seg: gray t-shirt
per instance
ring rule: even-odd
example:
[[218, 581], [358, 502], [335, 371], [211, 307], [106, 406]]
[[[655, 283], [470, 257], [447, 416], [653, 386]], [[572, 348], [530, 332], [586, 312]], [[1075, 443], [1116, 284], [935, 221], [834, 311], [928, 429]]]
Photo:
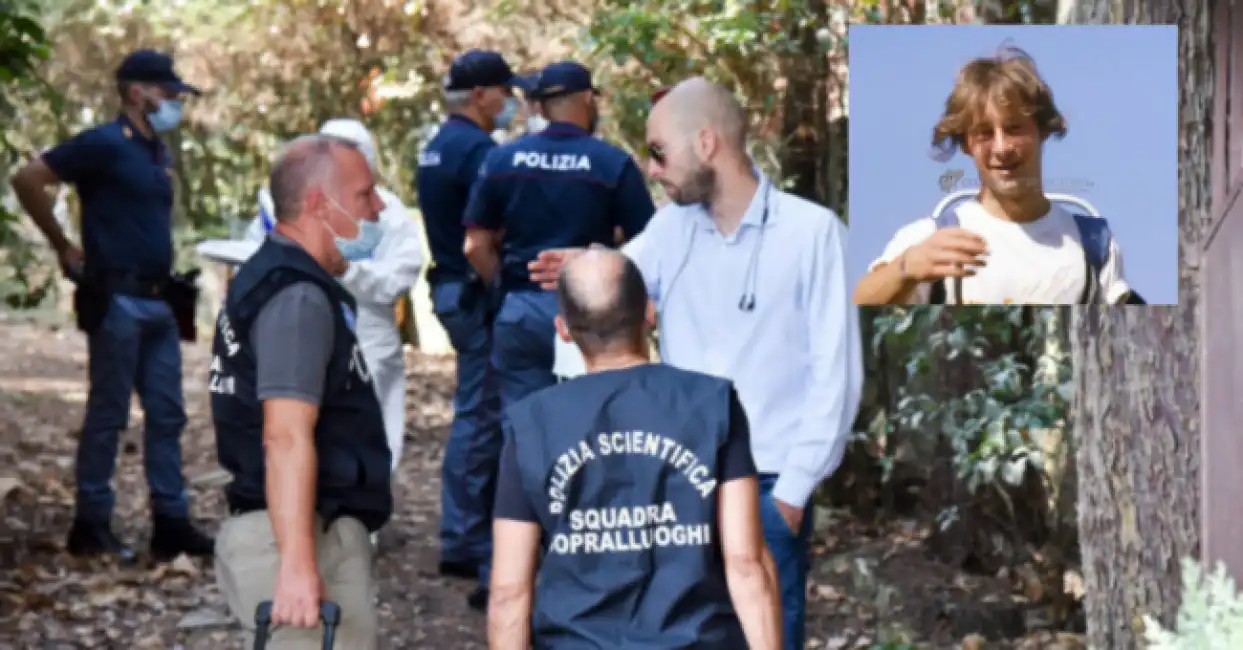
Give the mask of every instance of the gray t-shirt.
[[[326, 291], [308, 280], [289, 285], [273, 295], [257, 314], [250, 331], [250, 342], [256, 358], [256, 390], [259, 401], [276, 398], [298, 399], [318, 406], [322, 398], [327, 371], [333, 348], [335, 329], [333, 307]], [[271, 233], [271, 238], [281, 244], [294, 245], [283, 237]]]

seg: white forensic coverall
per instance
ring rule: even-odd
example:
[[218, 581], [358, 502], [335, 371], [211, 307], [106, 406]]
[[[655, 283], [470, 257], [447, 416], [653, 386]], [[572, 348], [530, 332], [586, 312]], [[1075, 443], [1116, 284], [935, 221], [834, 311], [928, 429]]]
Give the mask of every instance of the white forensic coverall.
[[[353, 262], [339, 280], [358, 302], [357, 335], [363, 355], [371, 373], [382, 410], [386, 434], [392, 454], [394, 470], [400, 457], [404, 438], [405, 410], [405, 371], [403, 350], [396, 324], [395, 302], [401, 295], [408, 295], [421, 273], [423, 261], [420, 227], [412, 220], [408, 209], [394, 193], [378, 186], [376, 191], [386, 206], [378, 217], [383, 235], [372, 259]], [[374, 171], [376, 167], [376, 148], [372, 136], [359, 121], [348, 119], [327, 121], [320, 131], [356, 142]], [[275, 214], [268, 188], [259, 190], [260, 213], [250, 224], [244, 237], [248, 240], [262, 242], [271, 226]]]

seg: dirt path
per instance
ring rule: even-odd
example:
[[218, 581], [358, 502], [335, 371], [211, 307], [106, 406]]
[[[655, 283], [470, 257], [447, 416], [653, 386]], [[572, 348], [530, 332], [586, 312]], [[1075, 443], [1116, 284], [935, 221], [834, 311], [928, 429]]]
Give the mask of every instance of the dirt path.
[[[241, 648], [235, 624], [229, 620], [209, 564], [182, 558], [170, 564], [125, 569], [73, 559], [63, 552], [63, 541], [72, 513], [72, 457], [85, 399], [85, 347], [80, 333], [0, 316], [0, 519], [0, 650], [107, 648], [210, 650]], [[943, 610], [955, 603], [1007, 600], [1008, 585], [996, 581], [968, 579], [928, 563], [919, 550], [922, 533], [914, 524], [898, 522], [884, 531], [870, 531], [825, 511], [816, 521], [821, 540], [808, 614], [809, 648], [870, 647], [881, 638], [920, 639], [919, 647], [959, 647], [963, 632]], [[398, 478], [397, 513], [381, 534], [377, 564], [383, 632], [381, 648], [427, 648], [465, 650], [485, 648], [482, 617], [465, 607], [470, 583], [436, 576], [441, 452], [451, 415], [452, 359], [411, 354], [407, 359], [410, 370], [408, 436]], [[205, 346], [185, 347], [185, 382], [189, 423], [183, 439], [194, 517], [212, 532], [225, 512], [205, 387], [208, 356]], [[118, 534], [142, 550], [149, 530], [141, 451], [141, 415], [135, 406], [118, 462]], [[1013, 647], [1049, 647], [1046, 633]]]

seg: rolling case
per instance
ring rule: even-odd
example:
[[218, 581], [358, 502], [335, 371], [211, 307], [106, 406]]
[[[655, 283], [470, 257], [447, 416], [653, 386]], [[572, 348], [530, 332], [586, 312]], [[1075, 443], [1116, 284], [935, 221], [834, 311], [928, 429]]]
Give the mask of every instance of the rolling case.
[[[320, 618], [322, 622], [324, 632], [322, 650], [332, 650], [334, 645], [336, 629], [340, 624], [342, 612], [340, 606], [330, 601], [324, 601], [320, 607]], [[254, 650], [265, 650], [267, 643], [271, 621], [272, 601], [263, 601], [257, 606], [255, 616], [256, 634], [255, 632]]]

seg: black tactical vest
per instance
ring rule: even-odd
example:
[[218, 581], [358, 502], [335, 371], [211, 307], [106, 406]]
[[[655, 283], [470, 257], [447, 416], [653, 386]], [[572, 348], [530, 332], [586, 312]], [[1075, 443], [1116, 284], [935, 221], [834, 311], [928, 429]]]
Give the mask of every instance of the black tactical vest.
[[587, 375], [542, 391], [512, 406], [508, 414], [524, 488], [544, 529], [544, 555], [537, 584], [533, 617], [533, 648], [553, 650], [610, 648], [630, 650], [743, 650], [747, 645], [729, 597], [717, 529], [717, 462], [728, 437], [730, 383], [726, 381], [660, 364]]
[[393, 507], [390, 482], [391, 457], [383, 425], [382, 412], [353, 330], [356, 301], [312, 258], [299, 246], [276, 242], [269, 238], [231, 281], [225, 302], [217, 321], [210, 381], [212, 417], [215, 425], [219, 463], [234, 476], [226, 491], [230, 508], [245, 511], [266, 509], [262, 405], [256, 395], [256, 364], [250, 337], [250, 325], [268, 300], [290, 284], [309, 281], [323, 289], [336, 308], [334, 344], [315, 431], [318, 470], [316, 510], [327, 522], [343, 515], [357, 518], [372, 532], [388, 521]]

